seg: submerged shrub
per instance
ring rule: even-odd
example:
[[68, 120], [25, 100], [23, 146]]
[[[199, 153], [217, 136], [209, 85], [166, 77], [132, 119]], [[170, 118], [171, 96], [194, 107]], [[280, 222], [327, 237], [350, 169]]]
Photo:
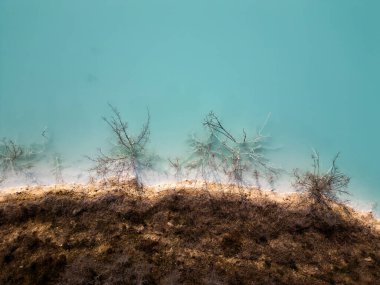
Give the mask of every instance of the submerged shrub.
[[182, 179], [184, 174], [183, 171], [183, 163], [179, 158], [171, 159], [169, 158], [168, 160], [169, 166], [173, 171], [174, 178], [175, 178], [177, 182], [181, 180]]
[[201, 176], [205, 181], [211, 179], [215, 181], [219, 181], [219, 176], [223, 169], [221, 163], [224, 159], [224, 146], [212, 132], [206, 140], [202, 140], [196, 137], [197, 136], [193, 136], [187, 141], [191, 149], [191, 153], [189, 157], [186, 161], [185, 168], [191, 171], [195, 171], [196, 178], [197, 177]]
[[26, 178], [31, 180], [36, 181], [36, 179], [33, 174], [30, 170], [34, 167], [38, 160], [40, 160], [45, 152], [46, 144], [32, 144], [27, 146], [18, 144], [14, 141], [10, 139], [4, 138], [0, 141], [0, 183], [10, 177], [24, 176]]
[[111, 129], [114, 137], [114, 145], [108, 154], [99, 149], [99, 155], [95, 158], [89, 158], [97, 164], [92, 170], [102, 177], [112, 176], [117, 178], [118, 180], [122, 178], [131, 178], [135, 179], [139, 188], [143, 187], [142, 180], [142, 176], [143, 172], [149, 169], [152, 169], [157, 160], [157, 156], [147, 150], [147, 145], [149, 141], [150, 133], [150, 116], [148, 110], [147, 120], [138, 134], [135, 136], [131, 134], [128, 128], [128, 123], [122, 119], [119, 111], [111, 105], [109, 105], [114, 115], [109, 119], [103, 118]]
[[52, 167], [51, 171], [55, 179], [56, 184], [60, 184], [64, 183], [63, 175], [62, 172], [64, 167], [63, 166], [63, 161], [62, 157], [59, 153], [55, 153], [52, 157]]
[[227, 176], [229, 180], [240, 186], [254, 179], [259, 187], [259, 178], [264, 176], [268, 182], [273, 182], [274, 178], [278, 175], [279, 170], [270, 165], [269, 161], [265, 155], [267, 148], [267, 137], [262, 134], [262, 127], [253, 138], [249, 139], [244, 129], [242, 138], [235, 137], [225, 128], [217, 116], [211, 111], [206, 117], [203, 124], [208, 131], [208, 137], [204, 140], [200, 140], [194, 136], [188, 141], [192, 152], [186, 163], [186, 167], [191, 170], [195, 170], [197, 174], [200, 174], [204, 180], [212, 179], [217, 181], [221, 173]]
[[303, 172], [298, 169], [295, 169], [293, 175], [294, 176], [293, 187], [298, 191], [306, 194], [309, 199], [311, 200], [314, 205], [328, 206], [330, 202], [340, 203], [340, 195], [350, 193], [345, 189], [347, 189], [350, 179], [349, 177], [341, 172], [337, 166], [336, 162], [339, 156], [339, 152], [333, 159], [331, 167], [325, 172], [321, 172], [320, 167], [320, 160], [319, 153], [314, 150], [312, 155], [313, 165], [313, 170], [309, 171]]

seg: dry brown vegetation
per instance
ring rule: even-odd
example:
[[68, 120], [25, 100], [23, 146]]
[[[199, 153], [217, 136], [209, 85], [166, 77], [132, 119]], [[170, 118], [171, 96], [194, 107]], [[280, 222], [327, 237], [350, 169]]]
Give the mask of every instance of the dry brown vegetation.
[[149, 189], [140, 195], [133, 183], [120, 184], [68, 185], [57, 188], [36, 188], [0, 197], [0, 284], [229, 284], [380, 284], [380, 242], [379, 221], [336, 205], [323, 215], [311, 215], [307, 205], [298, 203], [301, 194], [286, 196], [254, 190], [239, 192], [217, 184], [205, 191], [190, 184], [182, 183], [159, 192]]

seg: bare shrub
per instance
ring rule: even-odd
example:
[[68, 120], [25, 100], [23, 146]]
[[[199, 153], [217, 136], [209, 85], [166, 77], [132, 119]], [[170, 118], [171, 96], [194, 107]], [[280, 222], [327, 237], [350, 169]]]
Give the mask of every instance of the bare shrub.
[[337, 166], [336, 162], [339, 156], [339, 152], [333, 159], [331, 167], [325, 172], [321, 172], [320, 165], [320, 160], [319, 153], [314, 150], [312, 155], [313, 165], [313, 170], [309, 171], [303, 172], [298, 169], [295, 169], [293, 175], [294, 177], [293, 186], [298, 192], [305, 193], [314, 205], [325, 206], [329, 206], [330, 202], [339, 203], [340, 201], [340, 196], [343, 194], [348, 194], [350, 193], [346, 190], [350, 180], [348, 176], [342, 173]]
[[131, 178], [135, 179], [139, 188], [143, 187], [142, 178], [143, 172], [149, 169], [152, 169], [158, 157], [155, 154], [148, 152], [147, 147], [150, 135], [150, 116], [148, 111], [147, 121], [143, 126], [139, 133], [135, 136], [131, 134], [128, 128], [128, 123], [122, 119], [119, 111], [111, 105], [109, 105], [114, 115], [109, 119], [103, 117], [104, 121], [108, 124], [112, 131], [115, 139], [114, 145], [108, 154], [99, 149], [99, 155], [95, 158], [89, 158], [96, 163], [95, 167], [91, 169], [104, 178], [111, 176], [116, 177], [118, 180], [122, 178]]
[[63, 174], [62, 175], [63, 169], [63, 160], [60, 154], [56, 153], [55, 153], [52, 158], [52, 169], [51, 171], [54, 176], [56, 184], [62, 184], [64, 183]]
[[259, 186], [260, 177], [265, 177], [269, 183], [279, 174], [279, 170], [271, 165], [265, 155], [268, 150], [266, 146], [268, 137], [262, 134], [263, 126], [252, 139], [249, 139], [244, 129], [242, 139], [231, 134], [224, 126], [216, 115], [211, 111], [206, 117], [203, 124], [208, 131], [208, 136], [206, 140], [201, 140], [193, 136], [189, 141], [189, 146], [193, 150], [187, 162], [187, 168], [199, 172], [204, 180], [218, 178], [217, 176], [222, 172], [232, 182], [240, 186], [249, 183], [249, 179], [256, 181], [257, 186]]
[[8, 178], [12, 176], [23, 176], [34, 181], [36, 180], [33, 174], [30, 170], [34, 167], [38, 160], [40, 160], [45, 151], [45, 144], [41, 144], [21, 145], [10, 139], [3, 138], [0, 142], [0, 183]]
[[202, 140], [193, 135], [188, 141], [188, 143], [192, 151], [189, 157], [186, 161], [186, 169], [190, 171], [195, 171], [196, 178], [201, 177], [204, 181], [211, 180], [218, 181], [220, 177], [219, 176], [222, 171], [222, 163], [221, 163], [224, 159], [224, 146], [214, 134], [215, 133], [210, 133], [209, 137], [205, 140]]
[[183, 162], [178, 158], [172, 159], [168, 158], [169, 166], [173, 171], [174, 178], [175, 178], [177, 182], [181, 180], [183, 178], [184, 174], [183, 167]]

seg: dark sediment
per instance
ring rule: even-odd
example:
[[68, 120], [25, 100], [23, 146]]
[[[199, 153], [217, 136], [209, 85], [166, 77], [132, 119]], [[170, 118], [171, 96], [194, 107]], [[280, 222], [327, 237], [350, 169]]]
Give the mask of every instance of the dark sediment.
[[350, 209], [346, 211], [338, 207], [332, 212], [321, 215], [311, 215], [306, 204], [296, 204], [296, 196], [286, 202], [280, 202], [259, 193], [250, 198], [243, 197], [238, 193], [222, 193], [214, 190], [188, 189], [181, 188], [154, 193], [150, 192], [141, 196], [137, 195], [132, 185], [115, 185], [111, 187], [88, 186], [89, 192], [84, 185], [81, 191], [66, 186], [59, 190], [33, 194], [33, 191], [6, 196], [0, 203], [0, 284], [226, 284], [380, 284], [380, 237], [377, 220], [364, 218]]

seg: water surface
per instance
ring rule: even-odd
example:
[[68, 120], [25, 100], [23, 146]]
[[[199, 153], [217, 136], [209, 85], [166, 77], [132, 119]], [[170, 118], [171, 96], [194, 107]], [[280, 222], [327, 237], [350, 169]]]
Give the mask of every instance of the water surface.
[[309, 158], [312, 146], [319, 150], [326, 167], [336, 152], [341, 151], [340, 165], [352, 178], [351, 191], [355, 201], [380, 202], [380, 193], [377, 180], [380, 169], [378, 148], [380, 144], [379, 123], [380, 60], [379, 1], [170, 1], [82, 0], [78, 1], [18, 0], [1, 0], [0, 5], [0, 136], [13, 138], [19, 142], [28, 143], [39, 140], [41, 133], [47, 126], [54, 140], [54, 148], [64, 157], [67, 177], [73, 177], [86, 169], [84, 155], [90, 155], [100, 146], [106, 147], [111, 134], [100, 117], [109, 114], [107, 101], [117, 106], [133, 128], [138, 129], [145, 117], [148, 106], [152, 117], [152, 145], [163, 157], [181, 155], [186, 152], [186, 138], [191, 133], [201, 133], [203, 116], [213, 109], [231, 131], [240, 132], [243, 127], [252, 135], [271, 111], [272, 116], [266, 129], [273, 137], [273, 144], [282, 148], [272, 154], [274, 162], [287, 170], [297, 167], [309, 167], [311, 162]]

